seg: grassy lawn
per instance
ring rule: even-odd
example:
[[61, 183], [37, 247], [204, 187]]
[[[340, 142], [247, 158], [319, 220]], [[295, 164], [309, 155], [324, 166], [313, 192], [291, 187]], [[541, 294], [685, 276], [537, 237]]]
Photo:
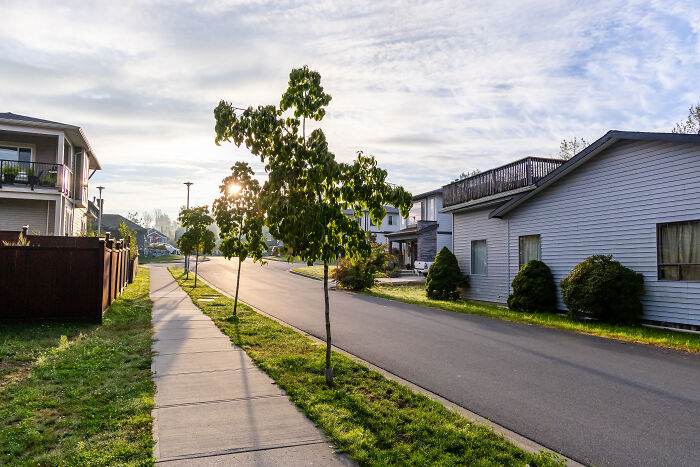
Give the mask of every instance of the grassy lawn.
[[[530, 454], [514, 446], [488, 428], [471, 422], [436, 402], [388, 379], [347, 357], [336, 353], [332, 357], [335, 379], [334, 386], [330, 389], [325, 385], [324, 370], [325, 347], [239, 303], [239, 315], [237, 319], [231, 316], [233, 300], [223, 296], [202, 282], [194, 289], [192, 279], [185, 280], [182, 268], [169, 268], [174, 277], [192, 299], [234, 343], [245, 350], [257, 365], [272, 377], [287, 393], [298, 407], [328, 435], [340, 450], [349, 453], [360, 465], [466, 465], [489, 466], [503, 465], [536, 466], [560, 464], [552, 455]], [[219, 296], [212, 302], [197, 301], [204, 296]]]
[[[308, 266], [298, 267], [291, 270], [300, 274], [320, 279], [323, 279], [324, 275], [324, 269], [323, 265], [316, 265], [312, 266]], [[332, 279], [332, 274], [336, 267], [329, 265], [329, 279]]]
[[183, 255], [168, 254], [162, 256], [149, 258], [145, 258], [139, 257], [139, 264], [160, 263], [166, 263], [185, 259]]
[[2, 372], [4, 384], [0, 388], [0, 465], [140, 465], [153, 465], [151, 412], [155, 387], [151, 379], [151, 308], [148, 270], [142, 267], [135, 280], [105, 313], [103, 325], [52, 324], [34, 324], [30, 323], [2, 326], [2, 361], [11, 361]]
[[[316, 265], [310, 266], [298, 267], [290, 270], [300, 274], [316, 278], [323, 279], [324, 273], [323, 265]], [[329, 279], [332, 279], [332, 274], [335, 270], [337, 266], [333, 265], [329, 265]], [[375, 274], [375, 278], [384, 278], [389, 277], [384, 273], [379, 272]]]
[[516, 312], [497, 306], [462, 300], [453, 302], [428, 299], [425, 294], [425, 288], [421, 286], [405, 286], [397, 287], [377, 286], [363, 293], [376, 297], [394, 300], [416, 305], [510, 321], [555, 328], [576, 332], [632, 342], [647, 344], [691, 352], [700, 353], [700, 334], [696, 334], [638, 326], [622, 326], [591, 322], [576, 322], [558, 314], [546, 313], [531, 314]]

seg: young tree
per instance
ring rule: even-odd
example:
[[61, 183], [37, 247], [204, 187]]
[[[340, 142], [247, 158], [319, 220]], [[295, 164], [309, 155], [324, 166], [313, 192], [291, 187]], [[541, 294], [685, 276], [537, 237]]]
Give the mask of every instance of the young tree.
[[261, 205], [266, 215], [266, 223], [272, 235], [283, 242], [288, 257], [299, 257], [310, 265], [318, 261], [324, 264], [324, 292], [326, 335], [326, 382], [330, 385], [333, 379], [331, 363], [331, 333], [328, 291], [328, 263], [340, 256], [354, 258], [369, 255], [371, 249], [366, 234], [356, 221], [343, 214], [343, 210], [368, 211], [372, 220], [379, 225], [385, 214], [384, 205], [390, 204], [399, 208], [403, 216], [407, 216], [412, 204], [412, 196], [402, 188], [386, 183], [387, 172], [378, 167], [374, 158], [358, 152], [357, 159], [352, 163], [340, 163], [329, 150], [325, 135], [321, 129], [316, 129], [306, 136], [306, 119], [321, 121], [332, 96], [323, 91], [320, 74], [305, 66], [291, 71], [287, 90], [282, 96], [279, 108], [273, 105], [250, 107], [238, 114], [230, 103], [221, 101], [215, 110], [216, 126], [216, 142], [232, 141], [239, 146], [243, 144], [264, 163], [268, 176], [261, 193]]
[[238, 256], [238, 264], [236, 288], [233, 315], [237, 315], [237, 303], [242, 262], [248, 257], [260, 263], [267, 248], [263, 236], [264, 216], [259, 203], [259, 197], [261, 189], [258, 181], [253, 178], [254, 172], [246, 162], [236, 162], [231, 168], [232, 174], [224, 178], [220, 187], [221, 196], [214, 202], [212, 207], [222, 241], [218, 250], [228, 259]]
[[690, 107], [687, 119], [676, 124], [676, 125], [672, 131], [673, 133], [686, 134], [700, 134], [700, 103]]
[[573, 137], [575, 138], [568, 140], [565, 139], [561, 141], [560, 146], [559, 154], [558, 155], [560, 159], [569, 160], [589, 145], [587, 141], [582, 138]]
[[128, 239], [129, 244], [127, 245], [130, 251], [130, 258], [133, 259], [138, 253], [138, 247], [136, 239], [136, 232], [129, 229], [125, 222], [122, 221], [118, 227], [118, 232], [120, 236], [126, 242]]
[[178, 247], [186, 255], [196, 254], [195, 273], [195, 278], [194, 287], [197, 287], [198, 267], [198, 258], [200, 254], [211, 254], [215, 247], [215, 233], [206, 228], [215, 221], [209, 214], [208, 206], [202, 206], [190, 209], [181, 209], [179, 216], [179, 221], [189, 230], [178, 239]]

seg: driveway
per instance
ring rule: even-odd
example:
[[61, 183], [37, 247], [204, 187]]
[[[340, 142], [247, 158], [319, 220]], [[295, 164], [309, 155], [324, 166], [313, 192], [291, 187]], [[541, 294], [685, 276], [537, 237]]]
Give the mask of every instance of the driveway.
[[[700, 356], [602, 338], [414, 306], [341, 291], [332, 291], [330, 295], [331, 319], [334, 345], [539, 443], [583, 463], [601, 465], [700, 465]], [[263, 267], [246, 261], [241, 272], [240, 299], [319, 338], [325, 337], [322, 282], [288, 273], [293, 265], [271, 261]], [[199, 266], [201, 277], [229, 293], [235, 293], [236, 261], [215, 258]]]

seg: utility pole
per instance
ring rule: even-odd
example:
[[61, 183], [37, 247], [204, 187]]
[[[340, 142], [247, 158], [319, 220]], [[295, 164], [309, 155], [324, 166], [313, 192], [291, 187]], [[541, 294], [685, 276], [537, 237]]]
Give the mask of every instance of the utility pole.
[[98, 237], [100, 236], [101, 232], [101, 225], [102, 213], [103, 209], [102, 208], [103, 203], [102, 194], [102, 190], [106, 188], [102, 186], [98, 186], [97, 188], [99, 191], [99, 204], [98, 225], [98, 234], [97, 232]]
[[[188, 181], [183, 183], [187, 186], [187, 198], [186, 209], [190, 210], [189, 209], [190, 201], [190, 188], [193, 183]], [[189, 255], [186, 255], [185, 260], [185, 271], [188, 275], [189, 269]]]

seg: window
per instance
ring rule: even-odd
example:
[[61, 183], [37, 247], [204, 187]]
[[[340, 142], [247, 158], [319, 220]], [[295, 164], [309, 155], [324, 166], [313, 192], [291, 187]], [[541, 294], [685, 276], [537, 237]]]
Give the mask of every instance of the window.
[[23, 147], [6, 145], [0, 145], [0, 160], [6, 160], [20, 162], [31, 162], [31, 148], [27, 147]]
[[690, 281], [700, 281], [700, 220], [661, 224], [657, 225], [657, 249], [658, 279], [663, 280]]
[[389, 215], [388, 218], [388, 225], [394, 225], [394, 217], [393, 215]]
[[471, 274], [476, 275], [487, 275], [487, 244], [486, 240], [475, 240], [471, 242]]
[[521, 268], [531, 260], [541, 260], [541, 252], [540, 235], [519, 236], [519, 267]]
[[435, 198], [429, 198], [421, 201], [421, 220], [434, 221], [435, 219]]

